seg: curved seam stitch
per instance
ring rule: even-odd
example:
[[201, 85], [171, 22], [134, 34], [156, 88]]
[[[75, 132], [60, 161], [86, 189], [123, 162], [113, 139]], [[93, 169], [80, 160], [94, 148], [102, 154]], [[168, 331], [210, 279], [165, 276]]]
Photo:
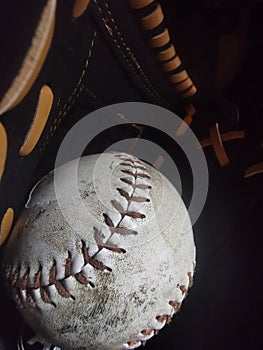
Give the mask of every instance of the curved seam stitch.
[[[141, 188], [145, 191], [150, 189], [151, 187], [148, 183], [143, 185], [138, 183], [138, 179], [150, 179], [148, 172], [139, 159], [125, 156], [121, 154], [116, 154], [115, 157], [119, 158], [121, 167], [120, 172], [133, 177], [133, 181], [129, 184], [127, 179], [119, 178], [119, 180], [129, 185], [132, 189], [131, 195], [121, 188], [116, 189], [119, 194], [118, 199], [114, 198], [111, 202], [116, 211], [120, 214], [120, 218], [115, 225], [109, 215], [103, 213], [104, 218], [104, 222], [110, 234], [106, 241], [103, 243], [103, 233], [94, 226], [95, 238], [98, 249], [92, 256], [89, 255], [88, 248], [85, 241], [81, 240], [82, 246], [83, 264], [79, 272], [73, 273], [72, 268], [72, 256], [69, 250], [64, 268], [65, 270], [65, 275], [62, 279], [57, 279], [57, 264], [55, 258], [49, 272], [49, 285], [42, 285], [41, 281], [42, 269], [41, 263], [34, 277], [34, 286], [29, 285], [30, 266], [27, 267], [25, 272], [21, 279], [21, 264], [14, 270], [11, 264], [6, 266], [6, 275], [11, 285], [15, 290], [16, 295], [15, 299], [20, 307], [24, 307], [23, 293], [25, 293], [25, 297], [29, 304], [37, 307], [33, 291], [39, 289], [42, 300], [55, 306], [56, 304], [53, 302], [48, 289], [51, 286], [55, 286], [59, 294], [63, 297], [75, 299], [70, 293], [64, 283], [67, 278], [71, 277], [75, 277], [76, 281], [85, 285], [91, 284], [92, 288], [96, 286], [85, 276], [82, 270], [89, 264], [97, 270], [106, 271], [104, 270], [112, 271], [95, 257], [103, 248], [118, 253], [125, 253], [125, 250], [111, 243], [110, 240], [114, 233], [125, 235], [132, 235], [137, 234], [137, 232], [125, 226], [120, 226], [126, 216], [136, 219], [141, 219], [146, 216], [138, 212], [129, 210], [131, 201], [140, 202], [146, 202], [151, 201], [144, 197], [139, 197], [135, 196], [135, 192], [136, 188]], [[118, 200], [124, 196], [127, 202], [125, 209]], [[135, 171], [129, 170], [129, 167]]]

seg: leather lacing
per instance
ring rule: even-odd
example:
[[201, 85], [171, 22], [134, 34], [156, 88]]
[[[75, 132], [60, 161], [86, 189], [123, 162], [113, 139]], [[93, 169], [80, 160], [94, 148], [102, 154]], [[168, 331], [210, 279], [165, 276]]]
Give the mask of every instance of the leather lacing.
[[223, 142], [236, 139], [241, 139], [245, 138], [245, 132], [240, 130], [241, 131], [233, 131], [221, 134], [220, 133], [219, 129], [219, 125], [217, 122], [215, 125], [211, 127], [210, 132], [210, 137], [201, 141], [200, 140], [200, 144], [203, 148], [208, 146], [212, 146], [214, 150], [216, 156], [221, 166], [223, 167], [229, 164], [230, 162], [229, 158], [226, 152], [224, 147]]
[[[161, 6], [159, 2], [154, 0], [150, 1], [146, 0], [145, 1], [129, 0], [129, 3], [132, 9], [137, 13], [143, 9], [146, 13], [139, 21], [143, 30], [145, 30], [150, 37], [149, 43], [153, 50], [156, 51], [156, 58], [164, 72], [166, 73], [169, 80], [173, 85], [176, 91], [183, 99], [187, 99], [195, 95], [197, 91], [197, 88], [189, 76], [182, 63], [179, 56], [176, 51], [170, 37], [169, 31], [166, 27], [164, 21], [164, 14]], [[157, 28], [162, 32], [156, 35]]]

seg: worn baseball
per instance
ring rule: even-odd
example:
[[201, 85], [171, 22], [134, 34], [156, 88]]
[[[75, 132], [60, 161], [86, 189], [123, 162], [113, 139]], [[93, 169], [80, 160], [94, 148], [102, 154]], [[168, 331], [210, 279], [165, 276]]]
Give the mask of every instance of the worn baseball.
[[[45, 344], [46, 348], [52, 344], [64, 350], [70, 349], [109, 350], [134, 349], [142, 345], [168, 323], [178, 310], [191, 285], [195, 261], [195, 248], [192, 230], [187, 210], [179, 194], [170, 182], [157, 170], [133, 156], [123, 153], [105, 153], [98, 155], [86, 156], [78, 160], [69, 162], [43, 178], [32, 191], [27, 204], [15, 226], [5, 248], [3, 265], [5, 277], [20, 311], [29, 326], [36, 332], [38, 340]], [[72, 188], [76, 185], [78, 189], [78, 195], [74, 198]], [[77, 177], [72, 179], [76, 167], [78, 166]]]

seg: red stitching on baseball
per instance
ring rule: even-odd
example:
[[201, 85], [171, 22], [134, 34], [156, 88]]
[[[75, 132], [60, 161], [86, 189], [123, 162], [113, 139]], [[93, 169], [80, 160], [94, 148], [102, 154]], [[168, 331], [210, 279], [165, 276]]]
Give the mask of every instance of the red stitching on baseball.
[[[120, 196], [124, 198], [128, 202], [124, 209], [122, 202], [115, 198], [110, 202], [120, 215], [120, 219], [118, 223], [114, 225], [114, 219], [110, 218], [110, 214], [103, 213], [104, 221], [110, 232], [110, 237], [105, 241], [105, 236], [102, 231], [94, 227], [94, 235], [98, 250], [91, 256], [89, 252], [89, 248], [84, 240], [81, 240], [81, 252], [83, 260], [83, 265], [80, 271], [76, 273], [72, 272], [73, 266], [72, 254], [69, 250], [64, 266], [64, 278], [58, 279], [58, 268], [56, 259], [49, 270], [48, 285], [42, 285], [42, 281], [43, 269], [41, 264], [33, 277], [33, 284], [30, 280], [30, 268], [26, 267], [25, 272], [20, 279], [22, 268], [20, 265], [14, 269], [12, 265], [5, 266], [5, 272], [11, 286], [15, 291], [15, 298], [18, 306], [22, 308], [26, 302], [29, 306], [38, 308], [36, 301], [35, 291], [39, 290], [41, 300], [56, 307], [51, 295], [49, 287], [54, 286], [61, 297], [75, 299], [67, 289], [66, 278], [74, 277], [77, 282], [94, 288], [96, 286], [86, 276], [82, 269], [88, 265], [99, 271], [111, 271], [111, 269], [100, 261], [96, 259], [96, 255], [103, 249], [106, 249], [116, 253], [126, 253], [124, 249], [111, 243], [110, 240], [113, 234], [128, 235], [137, 234], [137, 232], [127, 227], [119, 227], [125, 217], [130, 217], [133, 219], [141, 219], [145, 218], [145, 214], [129, 209], [130, 202], [142, 203], [151, 201], [145, 196], [135, 196], [135, 189], [148, 190], [152, 188], [149, 184], [141, 183], [137, 183], [137, 179], [149, 179], [150, 177], [146, 172], [146, 168], [140, 165], [140, 161], [130, 158], [126, 158], [120, 155], [115, 155], [123, 161], [121, 165], [126, 167], [130, 167], [134, 170], [124, 169], [119, 170], [133, 178], [120, 178], [121, 181], [132, 188], [131, 195], [126, 189], [120, 188], [116, 189]], [[133, 348], [145, 344], [150, 337], [158, 333], [159, 329], [151, 329], [145, 328], [139, 333], [140, 340], [134, 340], [126, 343], [124, 347]], [[182, 303], [175, 300], [171, 300], [168, 302], [172, 309], [171, 314], [165, 314], [156, 316], [156, 321], [160, 323], [160, 329], [165, 324], [170, 323], [174, 313], [178, 312]], [[177, 288], [181, 291], [184, 298], [193, 281], [192, 273], [188, 272], [188, 286], [184, 285], [177, 285]], [[141, 339], [143, 337], [147, 338]]]
[[75, 276], [78, 282], [84, 285], [88, 285], [90, 282], [85, 276], [82, 271], [78, 273], [75, 275]]
[[[40, 288], [40, 292], [41, 298], [44, 302], [51, 304], [55, 307], [56, 307], [56, 304], [52, 301], [48, 287], [49, 286], [43, 286]], [[25, 306], [23, 305], [23, 303], [21, 307]]]
[[[180, 285], [178, 286], [180, 290], [181, 290], [183, 294], [186, 294], [188, 290], [192, 285], [193, 280], [192, 273], [188, 271], [187, 275], [189, 280], [189, 284], [187, 288], [185, 285]], [[164, 314], [162, 315], [157, 315], [156, 319], [159, 323], [163, 323], [168, 324], [170, 323], [172, 319], [172, 315], [168, 315]], [[180, 310], [181, 304], [181, 302], [178, 302], [174, 300], [170, 300], [172, 301], [169, 301], [169, 305], [173, 308], [174, 313], [176, 313]], [[148, 329], [146, 330], [142, 330], [140, 333], [144, 336], [157, 335], [159, 330], [155, 329]], [[146, 340], [142, 341], [130, 341], [126, 343], [130, 348], [131, 348], [140, 342], [145, 344]]]
[[66, 259], [65, 266], [65, 278], [67, 278], [71, 276], [72, 274], [72, 261], [71, 254], [72, 253], [68, 252], [68, 258]]
[[16, 285], [19, 275], [21, 267], [18, 267], [13, 273], [12, 271], [10, 275], [11, 281], [11, 286], [14, 287]]
[[[55, 259], [49, 271], [49, 281], [48, 285], [43, 285], [42, 276], [42, 266], [40, 265], [38, 270], [34, 277], [33, 286], [30, 282], [30, 268], [28, 267], [22, 278], [19, 279], [22, 269], [19, 265], [14, 272], [11, 264], [5, 267], [6, 276], [10, 283], [11, 287], [15, 289], [15, 298], [19, 307], [24, 307], [26, 302], [36, 307], [36, 298], [33, 291], [39, 290], [42, 301], [50, 304], [56, 306], [52, 299], [50, 292], [49, 287], [54, 286], [61, 297], [76, 299], [70, 293], [65, 284], [65, 280], [70, 277], [74, 277], [78, 283], [95, 287], [93, 283], [89, 281], [82, 270], [85, 266], [89, 264], [95, 269], [101, 271], [107, 271], [112, 272], [111, 268], [105, 265], [94, 257], [104, 248], [116, 253], [127, 253], [124, 249], [109, 243], [109, 239], [105, 242], [103, 242], [101, 231], [94, 227], [94, 236], [97, 243], [98, 251], [91, 257], [88, 249], [84, 240], [81, 241], [81, 250], [84, 264], [79, 272], [73, 274], [72, 269], [72, 254], [68, 251], [68, 256], [65, 261], [64, 270], [64, 278], [57, 279], [57, 263]], [[105, 223], [110, 229], [111, 236], [115, 233], [122, 235], [134, 235], [138, 232], [127, 227], [120, 227], [120, 224], [125, 216], [135, 219], [142, 219], [146, 216], [142, 213], [128, 210], [129, 205], [132, 201], [140, 203], [150, 201], [148, 198], [140, 196], [134, 196], [134, 192], [136, 188], [145, 190], [151, 189], [151, 185], [136, 183], [137, 178], [150, 179], [150, 177], [147, 173], [138, 172], [147, 170], [139, 160], [135, 160], [119, 155], [114, 155], [122, 161], [121, 165], [127, 167], [134, 169], [134, 173], [128, 169], [121, 169], [122, 172], [133, 176], [134, 182], [127, 178], [120, 178], [121, 181], [129, 185], [134, 190], [131, 196], [124, 189], [118, 188], [119, 194], [127, 200], [127, 207], [126, 209], [115, 199], [111, 201], [112, 205], [121, 215], [121, 219], [115, 227], [113, 221], [108, 214], [103, 213]]]
[[28, 284], [29, 276], [29, 270], [28, 268], [24, 275], [21, 282], [21, 290], [26, 290]]
[[145, 184], [134, 184], [130, 179], [126, 178], [120, 178], [121, 181], [129, 185], [134, 189], [136, 188], [141, 189], [150, 189], [153, 188], [149, 185]]
[[57, 273], [56, 262], [54, 259], [53, 264], [50, 270], [49, 275], [49, 285], [54, 285], [56, 281]]
[[172, 306], [175, 312], [176, 312], [180, 309], [181, 305], [182, 304], [176, 301], [170, 301], [169, 304], [170, 305]]
[[135, 178], [139, 177], [144, 178], [148, 178], [149, 180], [150, 176], [149, 175], [144, 173], [140, 173], [134, 174], [132, 171], [128, 170], [121, 170], [122, 172], [131, 176]]
[[41, 278], [42, 270], [42, 266], [40, 265], [39, 269], [35, 276], [34, 283], [34, 287], [35, 289], [39, 289], [41, 286]]
[[31, 290], [29, 289], [27, 289], [26, 292], [26, 300], [31, 306], [35, 306], [34, 295], [33, 295]]
[[71, 295], [65, 287], [63, 283], [63, 280], [56, 280], [55, 285], [55, 286], [57, 290], [60, 295], [66, 298], [71, 298], [71, 296], [74, 300], [74, 297], [72, 296]]
[[191, 272], [188, 272], [189, 286], [189, 288], [191, 288], [193, 284], [193, 277]]
[[181, 284], [180, 289], [182, 292], [182, 294], [186, 294], [187, 293], [187, 289], [185, 285], [182, 285]]
[[117, 188], [117, 189], [119, 192], [121, 196], [122, 196], [129, 202], [133, 201], [138, 202], [150, 202], [150, 199], [149, 199], [145, 197], [137, 196], [133, 196], [133, 197], [129, 195], [126, 191], [120, 188]]
[[145, 336], [151, 335], [153, 332], [153, 330], [151, 329], [147, 329], [149, 330], [144, 330], [140, 332]]
[[133, 341], [126, 343], [129, 345], [127, 346], [134, 347], [136, 346], [137, 347], [141, 345], [141, 341]]

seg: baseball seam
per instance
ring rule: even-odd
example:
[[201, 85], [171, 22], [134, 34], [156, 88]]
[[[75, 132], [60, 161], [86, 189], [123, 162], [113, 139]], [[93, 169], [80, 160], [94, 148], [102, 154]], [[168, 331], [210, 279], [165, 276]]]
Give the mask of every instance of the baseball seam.
[[[158, 329], [153, 328], [151, 329], [145, 329], [141, 331], [138, 335], [138, 340], [129, 341], [123, 345], [122, 349], [133, 349], [138, 347], [142, 345], [144, 346], [147, 340], [148, 340], [155, 335], [157, 335], [160, 329], [164, 327], [165, 324], [169, 324], [171, 322], [173, 315], [179, 311], [181, 307], [182, 301], [180, 302], [174, 300], [170, 300], [169, 303], [172, 309], [172, 311], [170, 315], [165, 314], [157, 316], [156, 319], [161, 325]], [[189, 288], [191, 288], [193, 283], [193, 274], [190, 272], [187, 273], [188, 279], [188, 286], [184, 285], [178, 285], [178, 287], [181, 291], [182, 293], [183, 299], [185, 298], [188, 292]]]
[[[94, 236], [98, 249], [91, 257], [89, 253], [89, 248], [84, 240], [81, 240], [81, 251], [83, 259], [83, 264], [81, 268], [77, 273], [73, 273], [72, 268], [72, 253], [68, 250], [68, 256], [64, 264], [64, 277], [60, 279], [57, 278], [57, 263], [55, 258], [49, 272], [49, 284], [43, 285], [42, 279], [42, 266], [40, 266], [34, 277], [34, 284], [30, 283], [30, 268], [28, 267], [21, 278], [22, 267], [21, 264], [16, 268], [11, 264], [5, 265], [4, 269], [8, 282], [15, 293], [15, 297], [18, 307], [22, 308], [27, 306], [39, 309], [34, 291], [39, 290], [40, 296], [43, 301], [56, 307], [51, 294], [49, 288], [54, 286], [60, 296], [75, 300], [75, 297], [68, 290], [65, 282], [67, 278], [72, 277], [79, 283], [94, 288], [95, 284], [85, 276], [83, 270], [88, 264], [98, 271], [105, 271], [112, 272], [111, 268], [107, 266], [97, 259], [96, 256], [103, 248], [119, 254], [126, 253], [125, 249], [111, 243], [110, 240], [113, 234], [128, 235], [137, 235], [136, 231], [121, 224], [124, 218], [129, 217], [137, 220], [146, 218], [144, 214], [136, 210], [129, 210], [131, 202], [144, 203], [150, 202], [148, 192], [143, 192], [152, 188], [150, 184], [150, 177], [146, 168], [140, 160], [121, 154], [114, 155], [119, 158], [121, 167], [120, 171], [123, 175], [118, 179], [124, 184], [132, 189], [130, 194], [125, 189], [120, 187], [116, 188], [118, 194], [111, 202], [113, 209], [120, 214], [120, 219], [116, 224], [109, 213], [102, 213], [106, 227], [109, 231], [109, 236], [106, 240], [102, 231], [93, 226]], [[138, 335], [137, 340], [133, 340], [123, 344], [122, 349], [133, 349], [145, 344], [146, 341], [156, 334], [165, 324], [170, 323], [173, 315], [180, 309], [182, 301], [170, 300], [171, 313], [156, 316], [155, 319], [158, 323], [158, 327], [149, 329], [143, 329]], [[192, 284], [192, 273], [188, 271], [188, 285], [177, 285], [181, 292], [183, 300]], [[139, 196], [135, 195], [136, 189], [142, 190], [143, 195]], [[123, 205], [122, 196], [126, 201], [126, 206]]]
[[89, 249], [85, 241], [81, 239], [81, 248], [84, 263], [79, 272], [75, 273], [72, 272], [72, 253], [68, 250], [68, 256], [65, 262], [64, 269], [64, 277], [57, 280], [57, 263], [55, 258], [49, 272], [49, 283], [43, 286], [42, 279], [42, 271], [43, 267], [40, 265], [38, 270], [34, 277], [33, 286], [30, 282], [30, 267], [28, 267], [21, 278], [22, 265], [20, 264], [15, 270], [11, 264], [5, 267], [5, 274], [10, 284], [11, 288], [15, 290], [15, 297], [18, 307], [23, 308], [27, 302], [30, 306], [37, 307], [34, 291], [39, 290], [41, 299], [46, 303], [56, 306], [51, 296], [49, 288], [53, 285], [61, 297], [76, 299], [68, 290], [65, 282], [68, 277], [75, 277], [76, 281], [84, 285], [88, 285], [91, 287], [95, 287], [92, 281], [88, 280], [82, 269], [89, 264], [96, 270], [111, 272], [111, 268], [105, 265], [100, 261], [96, 259], [96, 255], [104, 248], [117, 253], [126, 253], [125, 249], [117, 246], [109, 242], [113, 234], [128, 235], [134, 235], [138, 232], [127, 227], [121, 227], [120, 225], [124, 218], [128, 216], [134, 219], [144, 219], [145, 215], [137, 211], [129, 211], [130, 202], [150, 202], [150, 198], [139, 196], [135, 196], [136, 187], [143, 190], [151, 189], [150, 185], [146, 183], [137, 183], [137, 179], [150, 179], [146, 169], [139, 160], [125, 156], [117, 154], [114, 155], [120, 159], [121, 171], [124, 177], [120, 177], [120, 181], [132, 187], [132, 194], [130, 195], [121, 187], [117, 188], [120, 197], [124, 197], [127, 203], [126, 208], [121, 204], [117, 197], [110, 202], [114, 209], [120, 214], [121, 218], [115, 226], [113, 221], [109, 214], [103, 212], [104, 222], [110, 231], [110, 235], [107, 240], [103, 242], [103, 232], [94, 227], [94, 235], [97, 245], [98, 251], [92, 256], [89, 255]]

